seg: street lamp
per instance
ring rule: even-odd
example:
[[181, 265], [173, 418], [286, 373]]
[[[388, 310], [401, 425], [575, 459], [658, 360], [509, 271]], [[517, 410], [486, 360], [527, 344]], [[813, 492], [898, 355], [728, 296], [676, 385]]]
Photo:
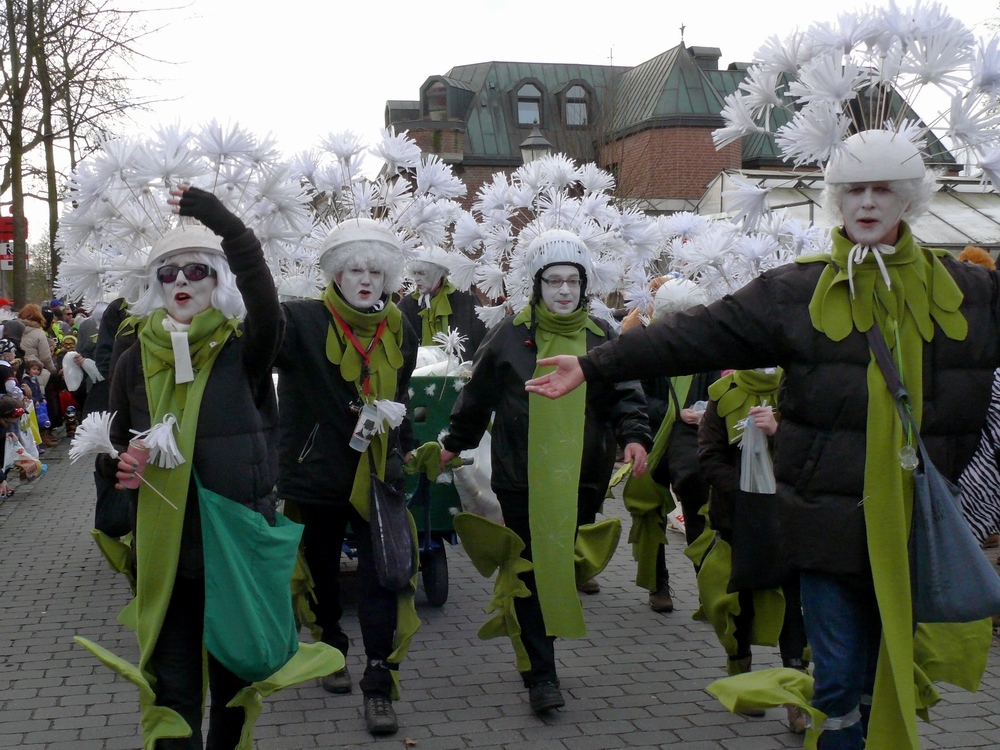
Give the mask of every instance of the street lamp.
[[552, 154], [552, 145], [544, 136], [539, 128], [536, 120], [533, 124], [532, 130], [524, 141], [521, 142], [520, 147], [523, 163], [526, 164]]

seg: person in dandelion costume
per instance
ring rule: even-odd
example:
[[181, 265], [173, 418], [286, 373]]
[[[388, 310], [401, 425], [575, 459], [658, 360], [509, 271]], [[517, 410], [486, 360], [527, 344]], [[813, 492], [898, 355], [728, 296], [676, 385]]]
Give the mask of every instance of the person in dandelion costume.
[[[111, 441], [122, 453], [118, 462], [105, 457], [103, 469], [125, 482], [136, 475], [135, 457], [123, 452], [136, 431], [145, 431], [171, 414], [176, 421], [176, 447], [183, 461], [171, 468], [147, 464], [134, 509], [134, 598], [121, 617], [137, 633], [140, 650], [138, 669], [86, 640], [78, 641], [140, 688], [144, 745], [147, 750], [194, 750], [202, 747], [203, 686], [212, 697], [206, 748], [221, 750], [252, 747], [252, 726], [260, 711], [260, 696], [276, 690], [283, 678], [256, 681], [239, 676], [206, 648], [205, 620], [208, 564], [204, 555], [199, 484], [260, 516], [270, 527], [276, 523], [276, 402], [270, 371], [281, 338], [282, 326], [274, 286], [256, 236], [211, 193], [194, 187], [174, 191], [181, 215], [200, 219], [169, 231], [151, 248], [147, 264], [149, 283], [146, 293], [130, 308], [139, 339], [119, 358], [109, 402], [115, 417], [110, 430]], [[318, 673], [337, 668], [343, 658], [323, 646], [314, 656], [327, 664]], [[308, 670], [298, 678], [307, 680], [317, 672]], [[298, 667], [285, 665], [284, 677]], [[289, 613], [292, 590], [286, 589]]]
[[[521, 550], [519, 585], [513, 601], [514, 615], [507, 627], [532, 710], [539, 715], [564, 705], [557, 674], [554, 646], [555, 637], [581, 638], [587, 633], [576, 585], [596, 575], [610, 557], [614, 543], [598, 568], [581, 574], [575, 567], [577, 532], [582, 523], [593, 525], [595, 513], [605, 497], [616, 454], [616, 439], [624, 448], [625, 462], [633, 461], [636, 476], [645, 472], [647, 451], [651, 444], [644, 397], [638, 383], [604, 384], [577, 394], [572, 402], [553, 403], [525, 392], [522, 383], [538, 371], [537, 360], [548, 354], [568, 352], [582, 354], [615, 335], [607, 322], [592, 318], [585, 303], [587, 283], [593, 272], [587, 247], [573, 231], [552, 229], [539, 233], [524, 252], [525, 266], [534, 284], [529, 304], [491, 330], [475, 355], [472, 374], [453, 409], [441, 453], [442, 467], [460, 452], [478, 445], [493, 415], [491, 485], [500, 502], [506, 530], [517, 536], [514, 546]], [[463, 513], [455, 525], [475, 561], [475, 545], [465, 532]], [[517, 584], [500, 573], [496, 593], [507, 584]]]
[[407, 263], [407, 271], [414, 283], [414, 291], [399, 302], [400, 310], [420, 336], [420, 345], [425, 346], [435, 345], [434, 335], [454, 329], [466, 337], [465, 350], [469, 355], [474, 353], [485, 336], [487, 329], [475, 312], [476, 298], [469, 292], [458, 290], [449, 279], [449, 253], [439, 247], [432, 246], [419, 249], [416, 258]]
[[[404, 260], [397, 235], [386, 225], [370, 218], [353, 218], [338, 223], [321, 245], [319, 264], [329, 282], [322, 299], [288, 301], [281, 305], [287, 331], [275, 365], [279, 370], [280, 432], [279, 496], [295, 508], [306, 528], [303, 535], [304, 556], [315, 584], [314, 618], [322, 641], [347, 654], [350, 640], [340, 624], [340, 559], [346, 528], [349, 522], [358, 553], [357, 585], [358, 611], [365, 654], [365, 671], [360, 681], [367, 727], [374, 734], [392, 734], [398, 726], [391, 700], [398, 697], [398, 670], [418, 623], [413, 604], [414, 586], [398, 594], [380, 585], [374, 563], [369, 520], [370, 453], [379, 476], [386, 482], [401, 484], [403, 457], [413, 446], [408, 419], [396, 428], [381, 430], [361, 452], [350, 444], [363, 406], [386, 400], [407, 404], [409, 379], [416, 362], [417, 337], [388, 295], [398, 286]], [[350, 693], [353, 681], [346, 667], [322, 680], [322, 686], [331, 693]]]

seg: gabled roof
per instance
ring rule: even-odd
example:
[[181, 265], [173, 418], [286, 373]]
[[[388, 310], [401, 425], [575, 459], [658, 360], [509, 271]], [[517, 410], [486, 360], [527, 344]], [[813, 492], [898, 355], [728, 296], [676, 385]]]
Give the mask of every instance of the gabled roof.
[[625, 72], [620, 78], [609, 132], [613, 137], [621, 137], [641, 129], [674, 125], [722, 125], [721, 112], [724, 102], [706, 74], [696, 63], [693, 57], [683, 43]]
[[556, 150], [577, 154], [593, 151], [593, 136], [589, 128], [566, 127], [552, 96], [563, 91], [574, 83], [582, 83], [591, 90], [595, 99], [594, 113], [613, 85], [616, 78], [629, 68], [614, 66], [493, 61], [454, 67], [445, 73], [444, 79], [461, 83], [462, 87], [475, 93], [465, 117], [465, 163], [486, 163], [519, 165], [521, 161], [520, 144], [531, 130], [517, 124], [513, 90], [519, 82], [529, 80], [541, 87], [547, 96], [543, 96], [541, 128]]

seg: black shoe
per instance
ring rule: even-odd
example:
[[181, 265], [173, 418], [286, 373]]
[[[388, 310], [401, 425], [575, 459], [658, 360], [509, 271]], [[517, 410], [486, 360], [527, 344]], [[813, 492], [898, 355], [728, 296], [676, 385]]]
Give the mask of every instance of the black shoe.
[[364, 696], [364, 715], [368, 731], [374, 735], [384, 735], [393, 734], [398, 731], [398, 722], [390, 699], [383, 695], [374, 694]]
[[565, 704], [564, 698], [556, 685], [550, 682], [543, 682], [529, 687], [529, 701], [531, 709], [537, 716], [546, 713], [550, 710], [563, 707]]
[[344, 668], [321, 678], [321, 686], [328, 692], [336, 694], [346, 694], [352, 692], [352, 681], [346, 665]]

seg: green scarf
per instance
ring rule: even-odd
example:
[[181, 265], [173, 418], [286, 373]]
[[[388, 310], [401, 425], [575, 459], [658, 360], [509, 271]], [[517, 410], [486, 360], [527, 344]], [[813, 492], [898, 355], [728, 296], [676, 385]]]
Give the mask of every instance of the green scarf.
[[663, 519], [675, 506], [669, 487], [657, 484], [652, 477], [668, 446], [671, 433], [679, 411], [686, 402], [694, 376], [688, 375], [671, 378], [672, 393], [676, 400], [676, 405], [672, 399], [655, 437], [653, 447], [648, 457], [646, 472], [638, 478], [630, 474], [623, 491], [624, 504], [633, 519], [628, 540], [632, 545], [633, 557], [637, 563], [636, 585], [651, 591], [656, 591], [656, 557], [659, 545], [668, 543], [663, 528]]
[[[332, 282], [325, 291], [323, 299], [350, 328], [363, 347], [367, 348], [372, 341], [382, 320], [386, 320], [387, 325], [370, 358], [370, 387], [368, 395], [364, 393], [362, 374], [363, 357], [331, 314], [326, 343], [326, 353], [329, 361], [340, 368], [341, 375], [345, 381], [356, 383], [360, 397], [369, 404], [377, 400], [394, 400], [396, 396], [398, 369], [404, 364], [401, 348], [403, 336], [402, 315], [394, 303], [389, 302], [380, 310], [373, 312], [362, 312], [347, 304]], [[366, 521], [369, 517], [370, 466], [366, 452], [361, 452], [350, 497], [352, 504]], [[379, 432], [369, 445], [379, 478], [384, 478], [388, 439], [388, 431]]]
[[[883, 628], [867, 747], [871, 750], [919, 748], [916, 720], [918, 701], [915, 686], [914, 644], [907, 542], [913, 499], [912, 474], [901, 468], [898, 451], [908, 440], [880, 368], [872, 355], [867, 373], [868, 402], [866, 436], [866, 456], [863, 495], [870, 561]], [[902, 223], [894, 254], [882, 256], [892, 285], [889, 289], [872, 255], [854, 267], [855, 297], [850, 297], [846, 259], [854, 244], [837, 230], [832, 231], [833, 249], [818, 283], [808, 309], [814, 327], [836, 342], [845, 338], [855, 327], [863, 333], [870, 328], [876, 315], [909, 393], [914, 415], [919, 424], [922, 413], [923, 344], [933, 339], [935, 322], [949, 339], [964, 340], [968, 324], [958, 309], [964, 296], [935, 253], [921, 248], [914, 242], [909, 227]]]
[[[577, 593], [574, 569], [574, 548], [586, 405], [586, 384], [559, 400], [550, 400], [533, 393], [529, 394], [528, 452], [529, 520], [538, 595], [548, 635], [569, 638], [582, 638], [587, 634], [581, 604]], [[557, 315], [541, 303], [526, 307], [514, 318], [514, 325], [530, 326], [533, 311], [537, 323], [536, 342], [538, 359], [561, 354], [579, 356], [586, 354], [586, 337], [588, 329], [601, 337], [605, 335], [583, 307], [568, 315]], [[533, 377], [537, 378], [552, 369], [536, 367]]]
[[[446, 279], [438, 292], [433, 296], [429, 307], [420, 309], [418, 313], [422, 320], [421, 341], [422, 346], [434, 345], [433, 336], [437, 333], [446, 332], [449, 322], [449, 317], [452, 312], [449, 296], [456, 291], [455, 285]], [[417, 290], [412, 296], [419, 302], [420, 294]]]
[[782, 374], [781, 368], [777, 368], [774, 373], [765, 373], [755, 370], [743, 370], [735, 371], [713, 383], [708, 389], [709, 397], [717, 403], [717, 412], [725, 421], [730, 444], [736, 444], [742, 439], [743, 429], [736, 426], [746, 419], [751, 408], [765, 404], [773, 407], [777, 407], [777, 393]]

